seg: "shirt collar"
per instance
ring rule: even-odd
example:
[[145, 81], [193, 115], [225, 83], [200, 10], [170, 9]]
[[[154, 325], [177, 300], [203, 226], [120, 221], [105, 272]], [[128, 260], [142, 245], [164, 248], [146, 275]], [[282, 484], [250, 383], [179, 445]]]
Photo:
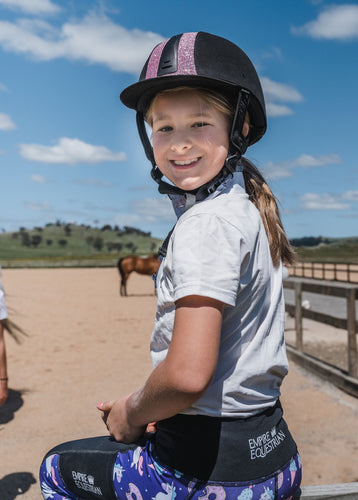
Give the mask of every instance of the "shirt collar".
[[[238, 165], [236, 169], [232, 174], [227, 176], [214, 192], [208, 195], [203, 201], [209, 200], [214, 198], [226, 191], [228, 191], [235, 185], [239, 187], [240, 191], [242, 190], [242, 194], [246, 193], [244, 179], [241, 165]], [[186, 193], [184, 194], [168, 194], [168, 196], [172, 202], [173, 208], [177, 218], [178, 218], [189, 209], [197, 203], [202, 203], [196, 201], [195, 195], [190, 193]]]

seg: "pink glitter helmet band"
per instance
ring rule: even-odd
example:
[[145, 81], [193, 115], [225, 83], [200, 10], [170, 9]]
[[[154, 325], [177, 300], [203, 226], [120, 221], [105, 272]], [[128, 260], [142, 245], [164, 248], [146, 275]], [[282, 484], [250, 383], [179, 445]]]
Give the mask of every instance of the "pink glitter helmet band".
[[[195, 40], [198, 33], [184, 33], [179, 40], [177, 55], [177, 70], [170, 74], [175, 75], [197, 75], [195, 64], [194, 55]], [[158, 69], [160, 60], [167, 44], [170, 39], [169, 39], [156, 46], [148, 60], [146, 72], [145, 76], [145, 80], [157, 77], [158, 75]]]

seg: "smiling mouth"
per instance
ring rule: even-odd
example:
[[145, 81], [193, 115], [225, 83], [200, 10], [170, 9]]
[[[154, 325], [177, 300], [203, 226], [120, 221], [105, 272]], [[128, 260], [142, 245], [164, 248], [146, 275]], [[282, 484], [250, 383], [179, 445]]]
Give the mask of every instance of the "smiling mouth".
[[200, 158], [198, 157], [196, 158], [185, 160], [179, 161], [181, 160], [172, 160], [172, 162], [175, 166], [184, 167], [189, 166], [198, 162]]

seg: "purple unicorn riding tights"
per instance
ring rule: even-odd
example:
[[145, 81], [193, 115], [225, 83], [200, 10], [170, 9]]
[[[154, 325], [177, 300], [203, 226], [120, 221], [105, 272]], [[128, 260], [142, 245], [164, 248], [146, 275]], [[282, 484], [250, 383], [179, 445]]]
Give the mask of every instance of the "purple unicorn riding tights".
[[132, 445], [125, 445], [116, 442], [107, 437], [100, 437], [66, 443], [51, 450], [43, 462], [40, 471], [40, 483], [44, 499], [59, 500], [99, 499], [106, 500], [250, 500], [282, 500], [295, 498], [301, 482], [302, 468], [300, 458], [298, 454], [283, 467], [270, 476], [246, 482], [225, 482], [204, 481], [184, 476], [180, 472], [162, 465], [153, 458], [151, 441], [147, 441], [144, 446]]

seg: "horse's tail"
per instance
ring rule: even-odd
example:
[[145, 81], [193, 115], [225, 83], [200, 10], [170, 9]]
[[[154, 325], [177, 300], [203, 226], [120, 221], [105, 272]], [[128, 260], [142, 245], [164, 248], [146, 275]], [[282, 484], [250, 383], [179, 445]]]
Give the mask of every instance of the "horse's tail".
[[121, 279], [120, 290], [120, 294], [122, 295], [126, 295], [126, 279], [124, 271], [122, 267], [122, 264], [123, 258], [120, 258], [117, 263], [117, 265], [120, 275]]
[[123, 270], [122, 265], [123, 258], [120, 258], [117, 263], [117, 265], [120, 275], [122, 279], [123, 282], [125, 279], [125, 275]]

